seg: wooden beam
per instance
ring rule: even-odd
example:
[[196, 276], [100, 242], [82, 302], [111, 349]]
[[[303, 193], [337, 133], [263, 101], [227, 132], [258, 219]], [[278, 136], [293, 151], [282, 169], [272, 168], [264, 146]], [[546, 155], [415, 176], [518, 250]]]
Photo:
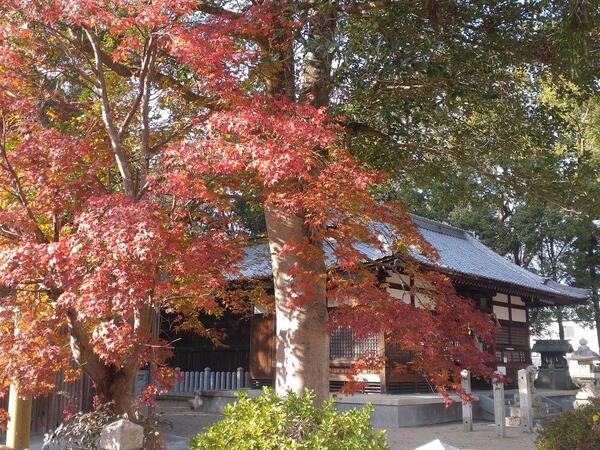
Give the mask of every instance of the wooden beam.
[[32, 408], [32, 396], [24, 397], [20, 396], [18, 388], [14, 383], [10, 388], [9, 407], [9, 413], [10, 419], [8, 423], [6, 445], [10, 450], [25, 450], [29, 448], [30, 440], [30, 435]]

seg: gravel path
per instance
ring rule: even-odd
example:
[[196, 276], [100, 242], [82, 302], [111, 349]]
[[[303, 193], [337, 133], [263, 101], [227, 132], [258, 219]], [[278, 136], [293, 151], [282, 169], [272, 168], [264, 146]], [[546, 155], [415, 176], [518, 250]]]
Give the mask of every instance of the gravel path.
[[503, 439], [496, 438], [494, 424], [486, 422], [474, 423], [474, 431], [468, 433], [463, 431], [462, 423], [455, 423], [431, 426], [388, 429], [386, 433], [390, 448], [394, 450], [412, 450], [436, 439], [463, 450], [535, 450], [534, 436], [527, 434], [516, 428], [507, 428], [507, 437]]

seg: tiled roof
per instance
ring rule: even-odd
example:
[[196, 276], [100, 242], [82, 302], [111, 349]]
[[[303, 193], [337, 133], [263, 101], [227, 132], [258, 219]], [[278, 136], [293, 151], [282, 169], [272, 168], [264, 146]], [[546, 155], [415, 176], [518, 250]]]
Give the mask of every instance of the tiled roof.
[[[440, 257], [438, 263], [442, 269], [464, 275], [468, 275], [484, 279], [501, 282], [555, 297], [565, 297], [575, 300], [584, 300], [588, 298], [589, 294], [587, 290], [567, 286], [542, 277], [523, 268], [496, 253], [467, 231], [425, 218], [413, 216], [413, 220], [420, 230], [423, 236], [438, 252]], [[416, 257], [426, 263], [421, 256]]]
[[[487, 247], [467, 231], [436, 221], [413, 215], [413, 220], [424, 237], [440, 254], [437, 262], [430, 261], [418, 254], [411, 255], [422, 263], [439, 266], [444, 272], [470, 277], [485, 281], [490, 285], [501, 284], [519, 288], [541, 299], [545, 297], [577, 301], [581, 301], [590, 297], [587, 290], [567, 286], [544, 278], [516, 265]], [[269, 248], [267, 243], [250, 246], [246, 250], [247, 256], [241, 267], [241, 275], [250, 278], [271, 276]], [[366, 259], [373, 261], [394, 256], [392, 251], [384, 252], [371, 246], [358, 244], [356, 248], [363, 253]], [[386, 227], [382, 228], [382, 237], [389, 240], [385, 232]], [[330, 265], [334, 263], [333, 258], [327, 254]]]

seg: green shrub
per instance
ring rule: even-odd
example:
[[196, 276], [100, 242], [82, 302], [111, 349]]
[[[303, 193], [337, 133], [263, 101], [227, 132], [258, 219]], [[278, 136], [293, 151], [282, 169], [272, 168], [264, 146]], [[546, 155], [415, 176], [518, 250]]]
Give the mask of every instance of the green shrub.
[[591, 404], [579, 409], [567, 411], [560, 414], [552, 420], [545, 424], [539, 433], [536, 442], [538, 450], [583, 450], [600, 449], [600, 400], [594, 400]]
[[314, 395], [309, 390], [300, 396], [290, 394], [283, 398], [276, 395], [271, 389], [265, 388], [262, 395], [256, 398], [249, 398], [245, 392], [239, 392], [239, 402], [226, 406], [224, 419], [214, 424], [203, 433], [192, 438], [188, 444], [191, 450], [279, 450], [313, 449], [330, 450], [382, 450], [387, 448], [384, 431], [374, 433], [370, 421], [371, 406], [342, 413], [335, 410], [332, 401], [328, 401], [321, 407], [315, 407], [313, 403]]

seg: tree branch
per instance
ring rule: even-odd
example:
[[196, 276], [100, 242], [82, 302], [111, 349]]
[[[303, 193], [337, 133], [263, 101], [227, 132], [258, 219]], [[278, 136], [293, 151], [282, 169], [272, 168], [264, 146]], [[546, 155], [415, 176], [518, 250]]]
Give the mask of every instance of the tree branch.
[[77, 312], [72, 308], [68, 308], [66, 313], [69, 333], [71, 337], [70, 341], [73, 356], [81, 368], [94, 380], [102, 380], [106, 374], [105, 367], [94, 352], [88, 336], [82, 325], [77, 318]]
[[[154, 80], [160, 88], [164, 89], [169, 88], [179, 93], [187, 101], [192, 102], [201, 107], [205, 107], [210, 109], [218, 107], [220, 99], [199, 94], [190, 89], [173, 78], [160, 72], [156, 72], [154, 76]], [[112, 57], [104, 52], [98, 45], [95, 49], [93, 45], [86, 44], [86, 41], [81, 41], [69, 39], [72, 45], [76, 46], [82, 53], [90, 55], [99, 58], [102, 64], [116, 74], [122, 77], [129, 78], [137, 75], [141, 69], [137, 68], [131, 68], [121, 63], [114, 61]]]
[[8, 157], [7, 148], [7, 123], [3, 112], [1, 115], [2, 125], [2, 142], [0, 145], [0, 155], [4, 161], [3, 166], [8, 173], [13, 182], [16, 193], [16, 197], [24, 208], [28, 217], [32, 222], [35, 228], [33, 229], [38, 240], [43, 243], [48, 243], [48, 239], [42, 231], [32, 210], [28, 202], [19, 177], [16, 171], [13, 167]]
[[138, 196], [141, 197], [146, 189], [146, 182], [151, 158], [150, 135], [150, 105], [151, 87], [154, 64], [156, 53], [156, 42], [152, 34], [149, 39], [140, 77], [140, 89], [142, 94], [141, 117], [142, 126], [141, 141], [141, 160], [140, 176], [138, 190]]
[[136, 197], [135, 187], [130, 163], [126, 155], [122, 146], [118, 130], [116, 129], [108, 96], [108, 88], [104, 74], [102, 54], [98, 40], [94, 33], [86, 28], [85, 32], [92, 47], [94, 54], [96, 75], [99, 83], [102, 103], [102, 117], [111, 142], [112, 147], [122, 179], [122, 183], [125, 194], [133, 199]]

